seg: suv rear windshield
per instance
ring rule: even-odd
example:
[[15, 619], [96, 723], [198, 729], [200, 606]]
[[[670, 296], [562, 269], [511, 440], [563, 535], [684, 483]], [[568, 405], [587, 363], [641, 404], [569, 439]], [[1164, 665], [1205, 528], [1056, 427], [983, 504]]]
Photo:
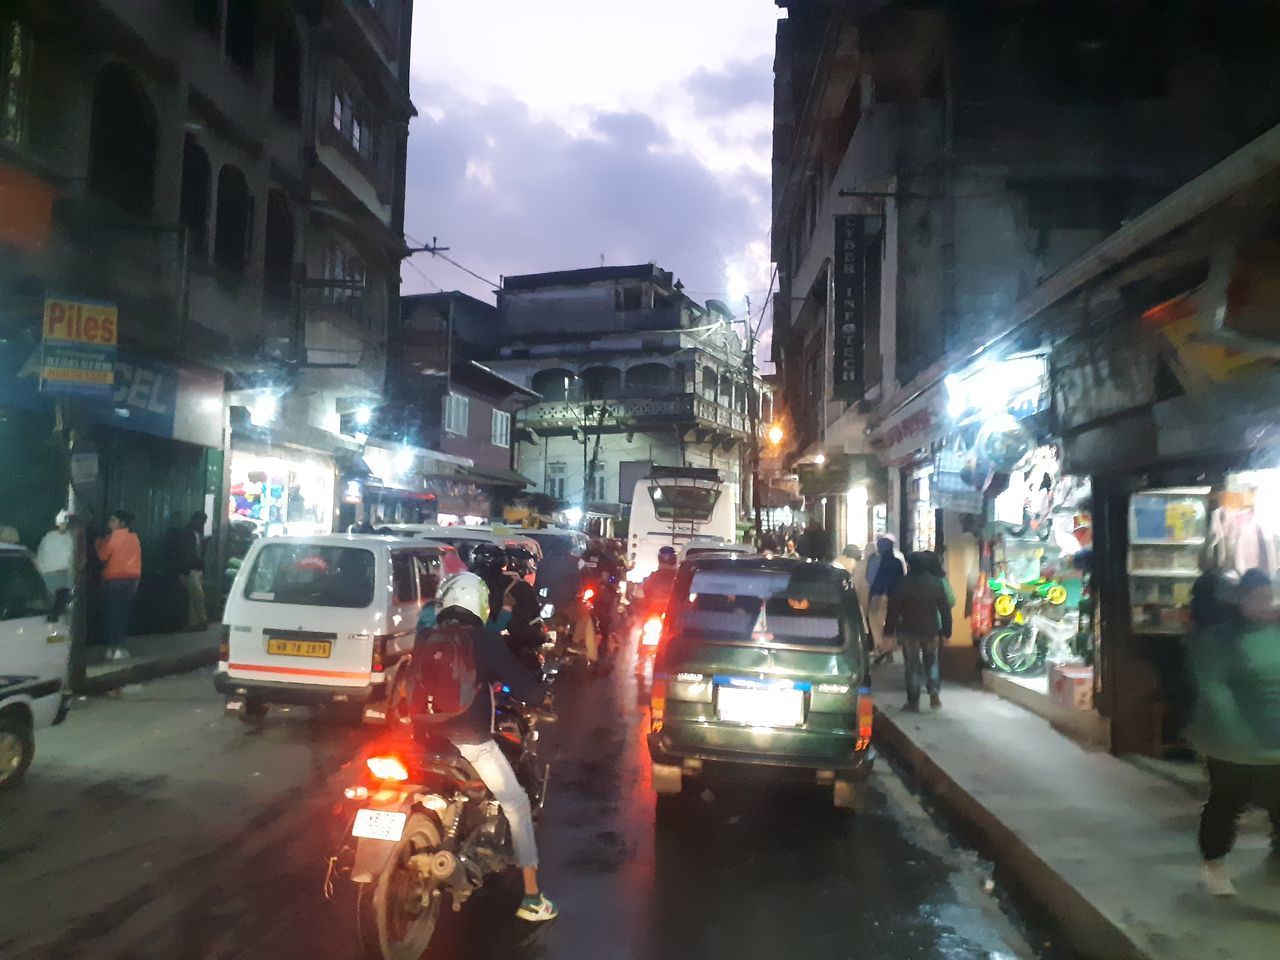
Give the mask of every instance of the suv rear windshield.
[[52, 600], [41, 575], [27, 555], [15, 552], [0, 555], [0, 621], [4, 621], [28, 617], [45, 616], [51, 613], [53, 608]]
[[723, 644], [843, 648], [852, 638], [856, 601], [837, 579], [821, 573], [762, 569], [734, 570], [713, 568], [693, 571], [687, 594], [678, 603], [677, 621], [671, 627], [682, 643], [719, 643]]
[[246, 597], [251, 601], [359, 609], [367, 607], [373, 602], [375, 558], [371, 551], [359, 548], [280, 543], [265, 545], [258, 554], [245, 588]]

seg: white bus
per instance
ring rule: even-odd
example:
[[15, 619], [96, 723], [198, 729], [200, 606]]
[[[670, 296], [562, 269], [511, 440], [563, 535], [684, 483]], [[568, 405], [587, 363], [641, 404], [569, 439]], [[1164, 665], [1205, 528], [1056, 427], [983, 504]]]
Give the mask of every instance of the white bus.
[[681, 547], [691, 543], [732, 543], [736, 540], [737, 488], [735, 484], [725, 482], [718, 470], [706, 468], [666, 467], [653, 466], [646, 477], [636, 482], [631, 504], [628, 539], [631, 568], [627, 578], [634, 582], [641, 582], [657, 567], [658, 553], [663, 546]]

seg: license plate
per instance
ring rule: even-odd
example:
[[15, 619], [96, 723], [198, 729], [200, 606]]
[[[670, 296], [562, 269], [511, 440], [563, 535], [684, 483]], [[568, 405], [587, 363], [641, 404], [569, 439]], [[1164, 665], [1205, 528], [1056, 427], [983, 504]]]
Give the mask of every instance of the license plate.
[[804, 693], [799, 689], [742, 689], [722, 686], [717, 689], [717, 718], [724, 721], [764, 727], [777, 727], [798, 726], [804, 723]]
[[407, 813], [366, 809], [359, 809], [356, 814], [352, 829], [352, 836], [377, 840], [400, 841], [407, 818]]
[[295, 639], [269, 638], [267, 644], [267, 654], [319, 658], [329, 658], [331, 654], [332, 641], [301, 640]]

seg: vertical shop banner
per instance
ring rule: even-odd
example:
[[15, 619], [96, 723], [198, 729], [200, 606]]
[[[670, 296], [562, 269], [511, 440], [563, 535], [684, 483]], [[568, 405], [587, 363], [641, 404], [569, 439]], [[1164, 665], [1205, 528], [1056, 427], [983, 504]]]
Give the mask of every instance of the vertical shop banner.
[[103, 399], [112, 398], [115, 384], [115, 367], [118, 327], [116, 306], [110, 303], [55, 297], [46, 298], [44, 309], [41, 368], [39, 382], [40, 392], [48, 394]]
[[834, 321], [833, 398], [843, 400], [861, 400], [864, 394], [865, 253], [866, 215], [837, 215], [835, 219], [835, 251], [833, 271], [834, 297]]

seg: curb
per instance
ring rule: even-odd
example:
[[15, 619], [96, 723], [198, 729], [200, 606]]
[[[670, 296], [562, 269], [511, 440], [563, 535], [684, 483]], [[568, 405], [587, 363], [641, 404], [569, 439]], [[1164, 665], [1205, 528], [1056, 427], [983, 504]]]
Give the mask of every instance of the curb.
[[75, 695], [97, 695], [127, 686], [171, 675], [183, 673], [217, 663], [219, 651], [217, 646], [166, 656], [136, 658], [135, 662], [122, 664], [117, 668], [105, 671], [95, 676], [87, 676], [72, 688]]
[[900, 728], [893, 717], [875, 707], [875, 739], [882, 750], [910, 774], [916, 786], [972, 841], [982, 855], [992, 861], [1018, 900], [1044, 915], [1075, 954], [1089, 960], [1159, 960], [1134, 940], [1085, 895], [1040, 858], [1027, 843], [950, 776]]

